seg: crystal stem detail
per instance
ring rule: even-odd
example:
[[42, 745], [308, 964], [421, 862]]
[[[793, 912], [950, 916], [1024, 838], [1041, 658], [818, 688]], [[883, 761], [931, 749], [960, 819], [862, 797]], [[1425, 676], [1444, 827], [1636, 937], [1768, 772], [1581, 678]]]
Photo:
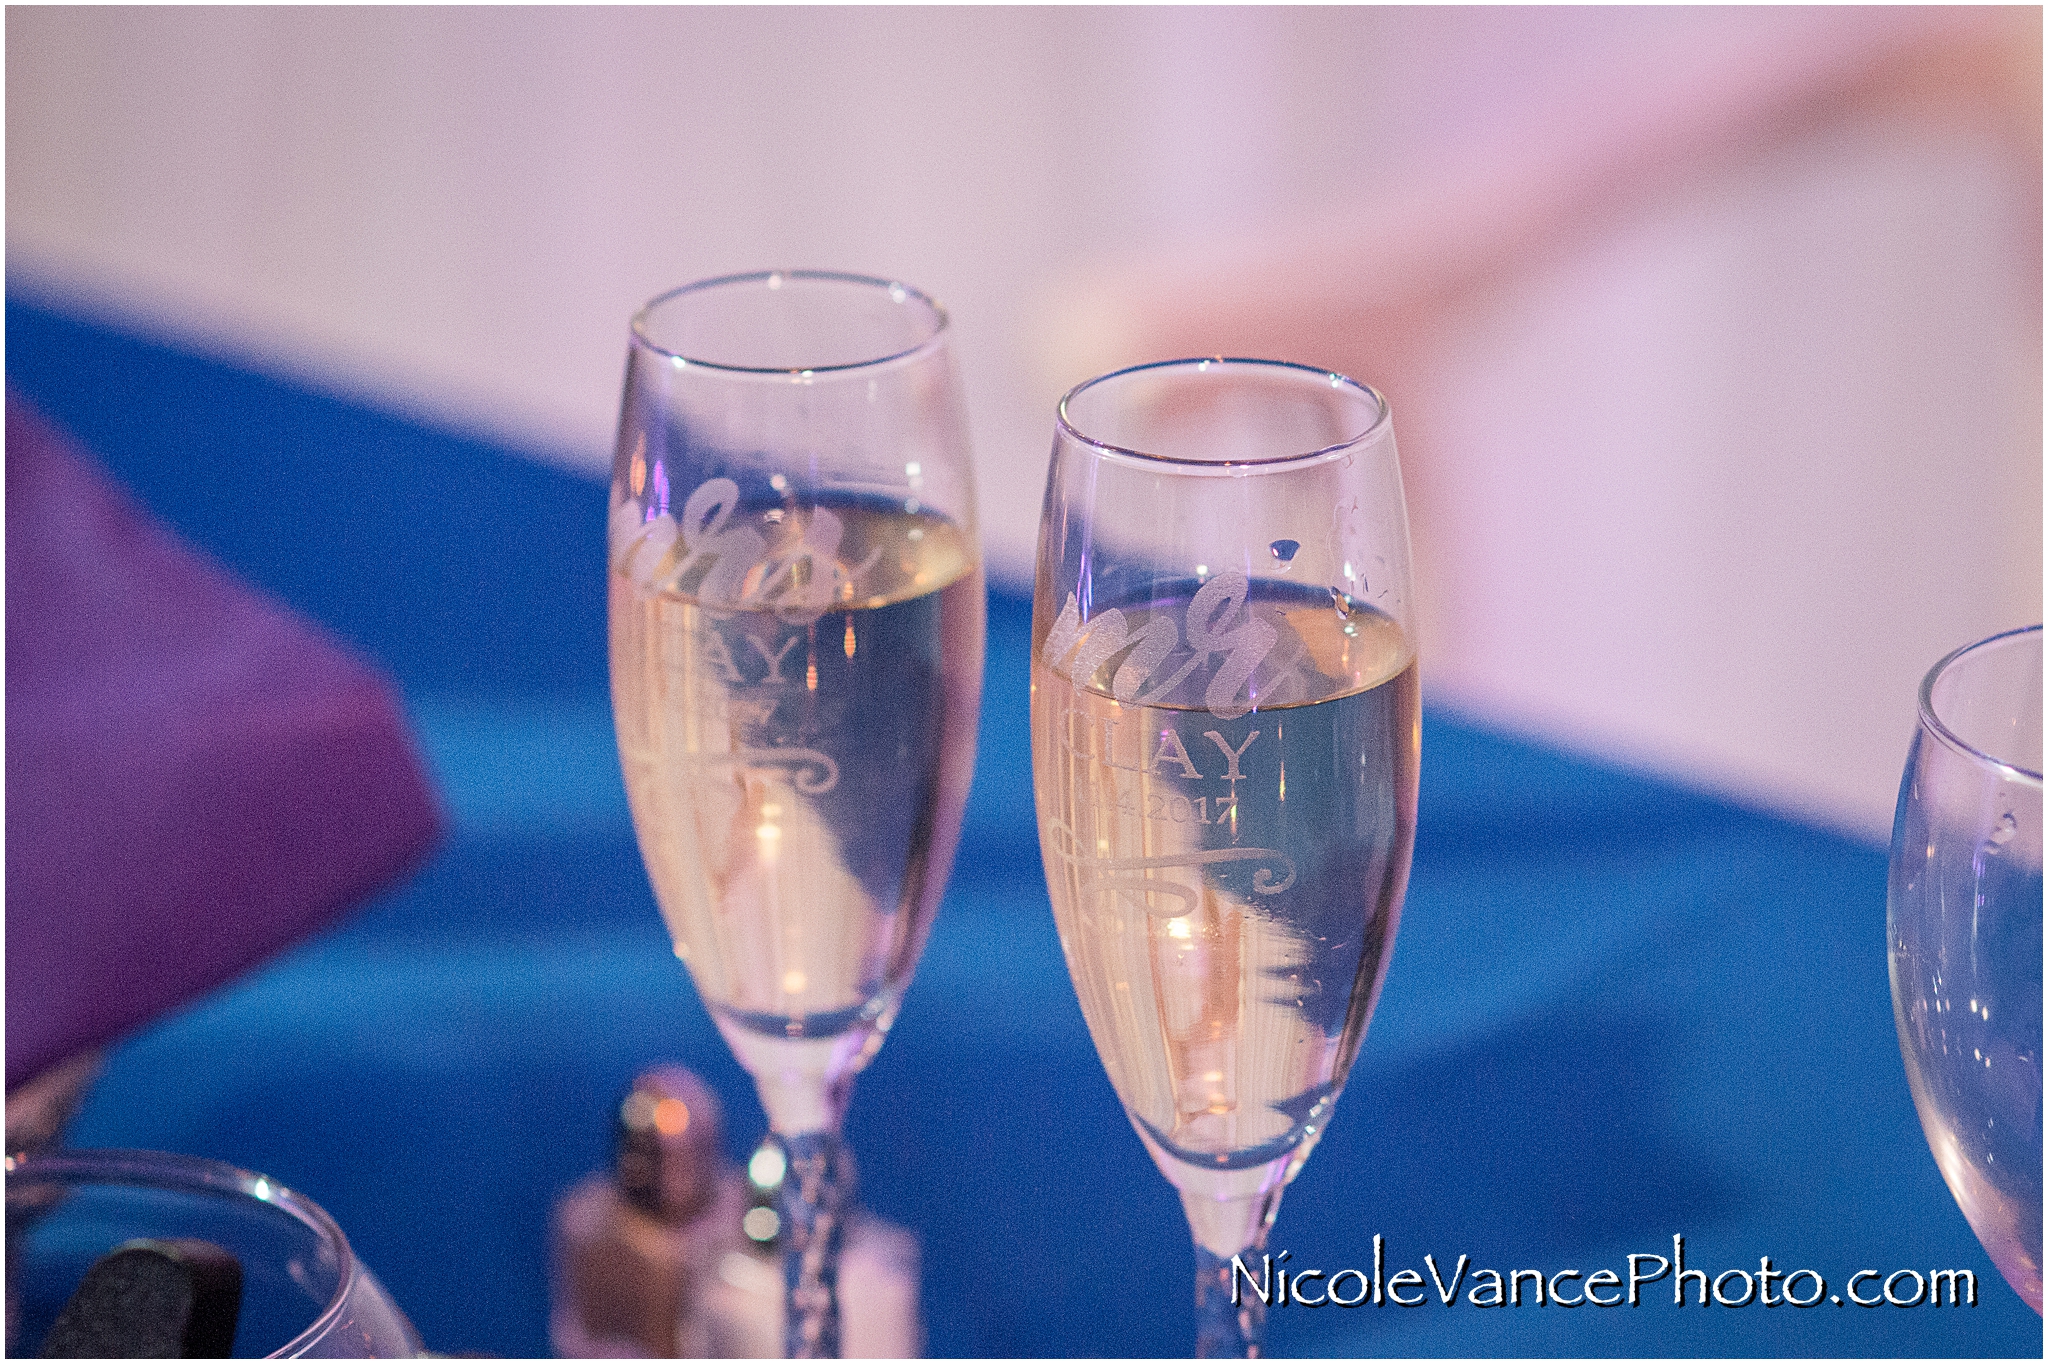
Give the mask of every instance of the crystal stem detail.
[[779, 1137], [788, 1163], [780, 1199], [784, 1244], [783, 1263], [785, 1290], [785, 1356], [789, 1358], [836, 1358], [841, 1355], [838, 1276], [846, 1213], [853, 1205], [856, 1174], [851, 1156], [837, 1132], [820, 1131]]
[[[1266, 1306], [1256, 1293], [1241, 1288], [1234, 1305], [1231, 1290], [1232, 1265], [1230, 1258], [1222, 1258], [1197, 1244], [1195, 1293], [1197, 1324], [1196, 1356], [1200, 1358], [1260, 1358]], [[1259, 1258], [1256, 1244], [1240, 1252], [1248, 1268]]]

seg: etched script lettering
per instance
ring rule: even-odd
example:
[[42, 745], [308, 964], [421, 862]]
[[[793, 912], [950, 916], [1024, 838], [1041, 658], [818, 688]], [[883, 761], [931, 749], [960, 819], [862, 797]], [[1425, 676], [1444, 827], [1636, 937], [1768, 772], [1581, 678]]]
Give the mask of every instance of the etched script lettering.
[[1249, 700], [1239, 700], [1247, 691], [1252, 675], [1279, 637], [1273, 626], [1246, 611], [1243, 623], [1232, 629], [1222, 628], [1223, 622], [1238, 614], [1250, 590], [1247, 576], [1241, 573], [1220, 574], [1204, 585], [1187, 608], [1185, 627], [1187, 642], [1200, 658], [1219, 651], [1226, 656], [1205, 690], [1204, 703], [1211, 713], [1226, 721], [1245, 714], [1251, 707]]
[[[1110, 608], [1083, 622], [1076, 594], [1070, 593], [1043, 646], [1043, 659], [1082, 686], [1120, 653], [1125, 656], [1111, 679], [1111, 695], [1122, 704], [1153, 705], [1167, 698], [1216, 653], [1223, 656], [1203, 691], [1203, 707], [1222, 720], [1236, 719], [1253, 709], [1252, 678], [1279, 638], [1277, 630], [1246, 607], [1250, 579], [1243, 573], [1225, 573], [1210, 579], [1198, 590], [1186, 609], [1180, 628], [1163, 612], [1155, 612], [1135, 634], [1122, 609]], [[1184, 642], [1190, 655], [1164, 679], [1155, 676]]]
[[692, 597], [708, 609], [772, 611], [789, 622], [809, 622], [841, 600], [851, 599], [854, 581], [880, 558], [879, 547], [857, 566], [840, 563], [839, 552], [846, 531], [841, 517], [828, 508], [813, 507], [788, 523], [793, 531], [772, 541], [755, 525], [735, 518], [741, 498], [737, 482], [729, 477], [709, 478], [689, 494], [678, 518], [627, 496], [612, 512], [609, 529], [612, 567], [648, 593], [675, 591]]

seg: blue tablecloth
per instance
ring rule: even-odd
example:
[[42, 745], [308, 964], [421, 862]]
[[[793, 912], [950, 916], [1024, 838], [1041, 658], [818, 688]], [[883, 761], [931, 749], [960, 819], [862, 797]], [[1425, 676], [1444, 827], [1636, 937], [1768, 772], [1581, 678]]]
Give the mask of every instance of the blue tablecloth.
[[[155, 1147], [220, 1158], [275, 1175], [328, 1207], [437, 1350], [546, 1351], [546, 1219], [557, 1194], [606, 1160], [608, 1108], [642, 1065], [677, 1058], [704, 1073], [727, 1101], [735, 1157], [760, 1133], [760, 1111], [666, 944], [628, 824], [604, 693], [603, 488], [485, 445], [83, 323], [9, 296], [8, 381], [93, 447], [144, 500], [197, 543], [380, 660], [400, 681], [454, 822], [453, 840], [421, 875], [344, 925], [118, 1047], [72, 1136], [76, 1144]], [[1998, 1277], [1944, 1188], [1914, 1118], [1889, 1012], [1882, 851], [1513, 738], [1433, 707], [1426, 710], [1421, 821], [1411, 893], [1382, 1002], [1329, 1134], [1287, 1196], [1271, 1241], [1292, 1268], [1369, 1269], [1381, 1235], [1387, 1274], [1469, 1258], [1467, 1290], [1480, 1269], [1627, 1273], [1629, 1254], [1668, 1256], [1683, 1233], [1689, 1268], [1816, 1270], [1838, 1297], [1856, 1270], [1969, 1269], [1977, 1307], [1674, 1306], [1668, 1278], [1621, 1307], [1520, 1305], [1425, 1304], [1274, 1309], [1269, 1340], [1275, 1354], [2040, 1354], [2041, 1324]], [[1060, 959], [1036, 856], [1026, 729], [1027, 603], [994, 596], [979, 765], [958, 868], [901, 1021], [857, 1089], [850, 1122], [868, 1205], [923, 1237], [925, 1307], [934, 1355], [1162, 1355], [1192, 1346], [1191, 1254], [1178, 1205], [1123, 1118], [1091, 1046]]]

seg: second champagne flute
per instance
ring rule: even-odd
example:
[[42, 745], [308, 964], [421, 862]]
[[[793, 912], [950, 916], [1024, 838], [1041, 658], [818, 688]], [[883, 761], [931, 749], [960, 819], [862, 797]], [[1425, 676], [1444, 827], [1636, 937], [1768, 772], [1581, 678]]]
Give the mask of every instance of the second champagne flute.
[[1198, 1355], [1256, 1355], [1263, 1316], [1255, 1292], [1231, 1293], [1232, 1261], [1240, 1255], [1266, 1293], [1259, 1253], [1284, 1188], [1326, 1128], [1384, 977], [1409, 869], [1417, 796], [1419, 721], [1407, 526], [1388, 414], [1377, 393], [1329, 372], [1263, 361], [1189, 360], [1124, 371], [1080, 386], [1062, 402], [1041, 528], [1033, 619], [1032, 700], [1033, 772], [1045, 868], [1061, 944], [1094, 1042], [1134, 1128], [1181, 1198], [1195, 1239]]
[[621, 759], [640, 848], [675, 945], [720, 1031], [751, 1075], [789, 1166], [782, 1193], [787, 1351], [794, 1358], [838, 1354], [837, 1261], [853, 1174], [839, 1135], [853, 1078], [881, 1045], [924, 944], [953, 856], [971, 773], [982, 664], [985, 605], [966, 424], [941, 309], [922, 294], [890, 281], [816, 272], [775, 272], [710, 280], [657, 298], [634, 321], [609, 506], [611, 680]]

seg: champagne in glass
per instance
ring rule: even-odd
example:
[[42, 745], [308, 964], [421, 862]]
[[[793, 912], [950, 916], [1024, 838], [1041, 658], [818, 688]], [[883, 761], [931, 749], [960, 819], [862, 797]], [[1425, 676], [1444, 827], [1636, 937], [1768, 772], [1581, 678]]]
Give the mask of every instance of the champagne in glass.
[[1039, 545], [1032, 658], [1033, 769], [1043, 853], [1059, 937], [1093, 1039], [1131, 1122], [1162, 1172], [1180, 1191], [1196, 1244], [1199, 1355], [1257, 1353], [1260, 1300], [1242, 1289], [1231, 1303], [1231, 1260], [1242, 1255], [1253, 1272], [1282, 1191], [1324, 1131], [1360, 1043], [1388, 963], [1412, 852], [1419, 752], [1419, 704], [1405, 513], [1387, 409], [1377, 393], [1328, 372], [1258, 361], [1184, 361], [1121, 372], [1082, 386], [1062, 402]]
[[1934, 666], [1920, 688], [1919, 719], [1902, 782], [1891, 852], [1888, 901], [1890, 974], [1897, 1027], [1911, 1092], [1938, 1166], [1973, 1230], [2008, 1282], [2038, 1313], [2042, 1310], [2043, 1020], [2042, 630], [2039, 626], [2004, 634], [1958, 651]]
[[985, 606], [965, 421], [939, 307], [894, 282], [823, 273], [779, 272], [706, 281], [655, 299], [634, 323], [611, 497], [609, 616], [614, 711], [625, 780], [641, 850], [673, 942], [722, 1034], [751, 1075], [790, 1164], [783, 1197], [788, 1352], [794, 1357], [837, 1354], [836, 1263], [853, 1170], [839, 1139], [851, 1083], [888, 1031], [925, 940], [951, 863], [971, 772], [982, 663]]

